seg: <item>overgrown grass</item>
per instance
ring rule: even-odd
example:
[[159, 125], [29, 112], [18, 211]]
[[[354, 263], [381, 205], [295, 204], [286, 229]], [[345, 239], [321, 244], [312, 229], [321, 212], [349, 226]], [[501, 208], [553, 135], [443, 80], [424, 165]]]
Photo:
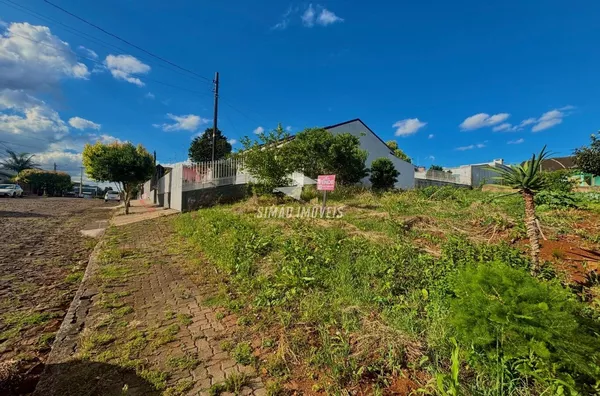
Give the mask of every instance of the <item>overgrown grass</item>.
[[[455, 289], [465, 268], [485, 266], [492, 262], [499, 262], [528, 278], [529, 261], [523, 252], [508, 243], [524, 236], [523, 205], [520, 196], [504, 196], [463, 189], [432, 189], [376, 195], [366, 191], [338, 191], [329, 198], [330, 205], [343, 205], [344, 217], [333, 219], [256, 218], [256, 209], [264, 203], [260, 199], [179, 216], [176, 220], [177, 230], [218, 269], [228, 288], [225, 294], [212, 301], [232, 311], [242, 311], [241, 324], [281, 330], [271, 358], [263, 362], [271, 375], [281, 377], [290, 375], [290, 365], [299, 365], [310, 374], [316, 386], [332, 393], [366, 383], [385, 388], [401, 372], [412, 369], [424, 390], [435, 387], [436, 373], [446, 374], [455, 347], [450, 340], [462, 331], [450, 322], [452, 303], [456, 298]], [[461, 344], [461, 388], [463, 392], [494, 394], [532, 394], [538, 391], [536, 387], [564, 379], [564, 374], [575, 378], [576, 387], [562, 389], [588, 389], [598, 378], [588, 372], [582, 377], [568, 367], [560, 372], [544, 371], [557, 377], [541, 380], [536, 373], [519, 370], [515, 359], [507, 361], [506, 378], [511, 377], [510, 386], [494, 377], [496, 371], [484, 370], [470, 364], [474, 356], [465, 338], [456, 337]], [[233, 357], [252, 356], [249, 344], [239, 343], [232, 349]], [[548, 210], [543, 224], [559, 222], [564, 213]], [[575, 223], [559, 226], [571, 233]], [[565, 297], [578, 298], [565, 288]], [[249, 317], [260, 317], [259, 323], [248, 321]], [[594, 354], [589, 364], [599, 364]], [[532, 345], [531, 354], [540, 353]], [[554, 224], [545, 230], [554, 231]], [[427, 376], [434, 382], [427, 385]], [[533, 279], [538, 284], [546, 281]]]

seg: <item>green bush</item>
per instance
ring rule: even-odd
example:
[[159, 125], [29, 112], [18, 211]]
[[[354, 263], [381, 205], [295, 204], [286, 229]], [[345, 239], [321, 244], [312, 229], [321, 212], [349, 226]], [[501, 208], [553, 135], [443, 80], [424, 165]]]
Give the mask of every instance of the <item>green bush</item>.
[[557, 191], [552, 191], [544, 190], [535, 195], [535, 201], [536, 205], [545, 205], [552, 209], [573, 208], [577, 208], [579, 205], [577, 195], [573, 193]]
[[600, 377], [600, 352], [598, 348], [597, 324], [595, 335], [588, 322], [585, 326], [580, 315], [582, 307], [576, 302], [573, 294], [556, 283], [535, 280], [524, 271], [499, 262], [466, 267], [457, 274], [454, 290], [456, 297], [452, 300], [449, 320], [460, 343], [471, 351], [470, 358], [476, 368], [492, 376], [498, 375], [496, 369], [500, 363], [503, 371], [512, 371], [522, 377], [537, 383], [541, 387], [553, 390], [552, 394], [569, 391], [574, 394], [576, 386], [585, 393]]
[[560, 192], [571, 192], [576, 183], [571, 177], [573, 175], [573, 171], [568, 169], [562, 169], [564, 170], [550, 171], [545, 171], [540, 174], [542, 178], [545, 190]]
[[373, 161], [371, 167], [371, 173], [370, 180], [373, 189], [378, 190], [388, 190], [393, 188], [395, 183], [397, 182], [397, 178], [400, 173], [395, 168], [393, 163], [390, 159], [382, 157], [383, 158], [378, 158]]

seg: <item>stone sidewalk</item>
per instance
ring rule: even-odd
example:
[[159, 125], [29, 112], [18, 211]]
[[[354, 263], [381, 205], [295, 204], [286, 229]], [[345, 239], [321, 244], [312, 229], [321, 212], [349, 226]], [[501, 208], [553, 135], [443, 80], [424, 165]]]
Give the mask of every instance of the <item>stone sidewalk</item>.
[[172, 236], [172, 218], [159, 218], [108, 229], [103, 241], [95, 252], [81, 287], [61, 329], [44, 374], [36, 391], [36, 395], [107, 395], [111, 394], [138, 395], [154, 394], [177, 395], [200, 395], [227, 392], [243, 395], [265, 395], [266, 391], [253, 366], [236, 362], [224, 348], [236, 327], [235, 318], [219, 318], [214, 309], [203, 304], [207, 297], [181, 269], [189, 265], [189, 257], [176, 246], [177, 242]]

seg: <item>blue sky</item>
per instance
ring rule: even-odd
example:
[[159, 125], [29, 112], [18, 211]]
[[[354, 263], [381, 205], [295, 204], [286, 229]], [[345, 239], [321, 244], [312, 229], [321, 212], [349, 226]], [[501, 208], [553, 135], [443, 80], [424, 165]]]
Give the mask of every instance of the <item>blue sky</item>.
[[[217, 70], [221, 77], [221, 100], [219, 125], [227, 137], [237, 140], [259, 128], [271, 129], [280, 122], [294, 133], [306, 127], [324, 126], [359, 117], [384, 140], [397, 139], [399, 146], [419, 163], [452, 166], [503, 158], [509, 162], [519, 162], [546, 144], [557, 155], [567, 155], [576, 147], [589, 143], [589, 135], [600, 129], [600, 56], [598, 52], [600, 2], [529, 1], [482, 2], [478, 1], [365, 2], [335, 1], [305, 2], [267, 1], [161, 1], [105, 0], [101, 2], [65, 0], [52, 0], [57, 4], [156, 54], [211, 80]], [[83, 143], [96, 140], [129, 140], [157, 151], [160, 162], [184, 161], [192, 136], [212, 125], [212, 95], [210, 82], [182, 72], [81, 22], [39, 0], [1, 0], [0, 11], [3, 35], [0, 42], [0, 127], [0, 143], [11, 148], [39, 153], [44, 166], [55, 162], [64, 169], [75, 173]]]

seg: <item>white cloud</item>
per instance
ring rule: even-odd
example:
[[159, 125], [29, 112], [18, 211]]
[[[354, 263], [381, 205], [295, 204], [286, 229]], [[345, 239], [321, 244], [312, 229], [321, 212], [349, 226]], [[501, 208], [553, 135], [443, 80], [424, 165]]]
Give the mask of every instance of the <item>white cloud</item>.
[[86, 56], [95, 60], [98, 59], [98, 55], [96, 52], [81, 45], [78, 48], [81, 52], [85, 54], [85, 56]]
[[507, 113], [502, 113], [496, 114], [491, 116], [485, 113], [481, 113], [474, 115], [467, 118], [459, 125], [462, 130], [472, 130], [487, 127], [493, 126], [501, 123], [507, 119], [511, 115]]
[[551, 128], [552, 127], [561, 123], [565, 115], [561, 110], [555, 109], [545, 113], [537, 120], [535, 124], [532, 128], [532, 132], [536, 132]]
[[391, 126], [397, 128], [394, 136], [408, 136], [413, 134], [423, 127], [427, 125], [427, 122], [422, 122], [417, 118], [410, 119], [406, 119], [398, 121]]
[[435, 156], [431, 155], [430, 155], [427, 157], [425, 158], [428, 159], [431, 161], [435, 161]]
[[506, 131], [515, 130], [512, 128], [517, 128], [511, 125], [513, 124], [507, 123], [503, 123], [501, 124], [496, 126], [491, 129], [495, 132], [502, 131]]
[[148, 99], [155, 99], [155, 95], [151, 92], [149, 92], [145, 94], [144, 97]]
[[473, 144], [466, 146], [457, 147], [455, 150], [460, 151], [464, 151], [476, 149], [480, 149], [485, 147], [487, 146], [483, 143], [479, 143], [477, 144]]
[[136, 58], [130, 55], [108, 55], [106, 58], [104, 63], [115, 79], [120, 79], [141, 87], [145, 85], [136, 75], [142, 74], [146, 74], [151, 70], [150, 66], [145, 64]]
[[292, 126], [286, 126], [285, 130], [288, 132], [291, 132], [292, 130]]
[[536, 118], [530, 118], [523, 120], [520, 124], [521, 128], [522, 127], [532, 124], [536, 122]]
[[78, 117], [71, 117], [68, 122], [74, 128], [81, 130], [88, 129], [94, 129], [99, 130], [101, 126], [101, 125], [85, 119]]
[[68, 44], [52, 34], [49, 28], [45, 26], [37, 26], [26, 23], [11, 23], [5, 32], [0, 35], [0, 89], [6, 88], [17, 90], [40, 91], [55, 88], [61, 79], [67, 78], [82, 79], [87, 79], [90, 73], [86, 65], [79, 62]]
[[323, 8], [317, 18], [317, 23], [323, 26], [325, 26], [338, 22], [343, 22], [344, 20], [332, 12], [324, 8]]
[[167, 118], [171, 119], [175, 123], [153, 124], [153, 126], [161, 129], [167, 132], [173, 131], [184, 130], [192, 132], [196, 130], [200, 125], [209, 123], [211, 119], [206, 119], [201, 117], [197, 115], [191, 114], [186, 115], [178, 116], [168, 113]]
[[238, 142], [237, 141], [236, 139], [229, 139], [228, 142], [230, 144], [233, 146], [234, 145]]
[[314, 25], [316, 13], [314, 9], [312, 4], [309, 4], [309, 5], [304, 12], [301, 17], [302, 22], [304, 26], [309, 27], [315, 26]]
[[283, 30], [287, 28], [290, 22], [290, 18], [292, 14], [298, 11], [298, 9], [297, 8], [293, 8], [290, 6], [284, 14], [281, 21], [274, 25], [271, 29], [274, 30]]
[[261, 126], [258, 126], [257, 128], [253, 130], [253, 133], [258, 134], [264, 133], [265, 129]]
[[[336, 23], [345, 21], [344, 19], [339, 17], [333, 12], [327, 9], [322, 6], [317, 4], [314, 8], [313, 4], [309, 4], [301, 16], [301, 20], [303, 25], [307, 27], [312, 27], [316, 24], [323, 26], [327, 26]], [[289, 14], [287, 14], [283, 21], [274, 26], [281, 29], [287, 27], [289, 20]]]
[[432, 139], [436, 136], [433, 134], [429, 134], [428, 137], [428, 139]]
[[520, 144], [524, 142], [524, 139], [523, 138], [519, 138], [519, 139], [509, 141], [506, 143], [511, 145], [515, 144]]

